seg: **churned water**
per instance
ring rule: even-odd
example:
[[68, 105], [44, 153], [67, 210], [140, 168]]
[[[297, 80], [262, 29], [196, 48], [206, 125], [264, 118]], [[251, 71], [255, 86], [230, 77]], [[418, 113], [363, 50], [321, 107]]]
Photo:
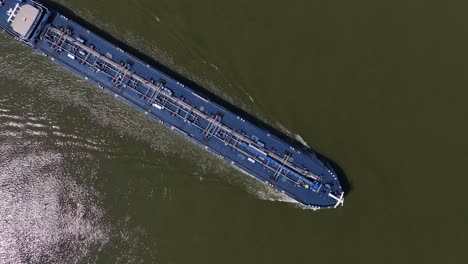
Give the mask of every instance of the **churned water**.
[[0, 34], [0, 263], [378, 263], [464, 263], [468, 231], [468, 207], [465, 202], [468, 122], [467, 92], [468, 26], [465, 1], [394, 1], [390, 3], [370, 1], [276, 1], [146, 0], [124, 1], [59, 0], [62, 7], [124, 42], [329, 157], [341, 166], [352, 186], [342, 209], [317, 211], [307, 210], [156, 123], [18, 43], [4, 34]]

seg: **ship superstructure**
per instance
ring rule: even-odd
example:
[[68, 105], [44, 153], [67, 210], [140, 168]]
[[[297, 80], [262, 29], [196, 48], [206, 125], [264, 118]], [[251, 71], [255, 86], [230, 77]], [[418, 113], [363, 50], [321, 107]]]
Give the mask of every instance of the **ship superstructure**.
[[252, 176], [303, 204], [314, 208], [335, 207], [343, 203], [343, 190], [335, 173], [314, 151], [294, 146], [276, 135], [232, 112], [219, 103], [204, 96], [170, 76], [140, 60], [73, 21], [55, 11], [47, 8], [34, 1], [0, 0], [0, 26], [7, 32], [25, 44], [66, 68], [101, 88], [105, 91], [194, 142]]

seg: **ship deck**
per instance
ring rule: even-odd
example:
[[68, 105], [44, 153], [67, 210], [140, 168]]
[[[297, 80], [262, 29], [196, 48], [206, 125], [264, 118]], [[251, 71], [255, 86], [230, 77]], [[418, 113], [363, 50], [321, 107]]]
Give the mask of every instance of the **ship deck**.
[[[40, 38], [35, 45], [35, 49], [72, 71], [102, 88], [107, 92], [131, 105], [152, 118], [159, 121], [171, 129], [200, 145], [251, 175], [307, 205], [323, 207], [332, 207], [337, 203], [333, 195], [339, 195], [343, 192], [336, 176], [312, 151], [302, 152], [276, 136], [224, 108], [219, 104], [201, 96], [190, 88], [161, 72], [65, 17], [57, 13], [42, 30]], [[3, 24], [3, 13], [0, 17]]]

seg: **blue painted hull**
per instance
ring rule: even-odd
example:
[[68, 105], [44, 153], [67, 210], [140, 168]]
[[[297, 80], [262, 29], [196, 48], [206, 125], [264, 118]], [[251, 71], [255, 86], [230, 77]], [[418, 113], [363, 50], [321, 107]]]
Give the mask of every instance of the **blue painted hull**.
[[[313, 151], [304, 147], [291, 145], [290, 141], [276, 135], [260, 126], [229, 110], [219, 102], [205, 98], [189, 87], [158, 69], [147, 64], [66, 17], [33, 1], [0, 0], [0, 26], [12, 36], [64, 67], [101, 88], [106, 92], [128, 104], [209, 151], [227, 161], [243, 171], [303, 204], [315, 208], [331, 208], [343, 203], [343, 191], [335, 172]], [[22, 21], [15, 21], [15, 16], [28, 16], [26, 5], [36, 8], [39, 13], [27, 34], [20, 35], [12, 25]]]

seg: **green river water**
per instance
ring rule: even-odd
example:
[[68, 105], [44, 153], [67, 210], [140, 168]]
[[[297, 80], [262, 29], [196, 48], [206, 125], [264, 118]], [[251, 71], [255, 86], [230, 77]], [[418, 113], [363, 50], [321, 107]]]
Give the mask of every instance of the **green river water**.
[[468, 245], [468, 207], [465, 196], [468, 177], [464, 165], [468, 164], [468, 89], [468, 1], [355, 1], [197, 0], [58, 0], [59, 4], [83, 19], [291, 136], [302, 140], [340, 165], [351, 185], [343, 207], [332, 210], [306, 210], [191, 143], [41, 56], [19, 44], [5, 34], [0, 34], [0, 263], [250, 263], [465, 263]]

